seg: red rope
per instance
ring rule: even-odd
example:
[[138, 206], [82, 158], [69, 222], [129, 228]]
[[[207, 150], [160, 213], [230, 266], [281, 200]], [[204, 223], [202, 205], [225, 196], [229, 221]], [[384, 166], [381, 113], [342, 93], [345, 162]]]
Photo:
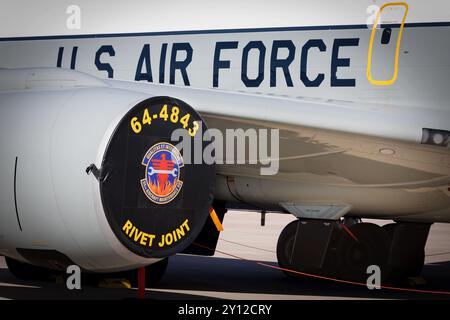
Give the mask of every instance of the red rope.
[[274, 251], [265, 249], [252, 246], [238, 243], [233, 241], [227, 240], [222, 238], [218, 238], [222, 241], [230, 243], [241, 246], [254, 249], [263, 251], [273, 253], [277, 253]]
[[[312, 274], [298, 271], [271, 265], [263, 262], [246, 259], [238, 256], [221, 251], [216, 249], [215, 251], [225, 255], [244, 261], [251, 262], [264, 267], [275, 269], [292, 273], [300, 275], [307, 277], [313, 278], [341, 283], [346, 284], [362, 286], [367, 287], [367, 283], [363, 283], [334, 278]], [[450, 295], [450, 292], [446, 291], [437, 291], [429, 290], [413, 289], [396, 287], [390, 286], [385, 286], [384, 285], [380, 286], [381, 289], [397, 291], [417, 293], [431, 294]], [[214, 250], [198, 243], [193, 244], [212, 251]]]
[[341, 225], [347, 234], [357, 242], [359, 243], [359, 240], [358, 239], [351, 231], [344, 223], [339, 224]]

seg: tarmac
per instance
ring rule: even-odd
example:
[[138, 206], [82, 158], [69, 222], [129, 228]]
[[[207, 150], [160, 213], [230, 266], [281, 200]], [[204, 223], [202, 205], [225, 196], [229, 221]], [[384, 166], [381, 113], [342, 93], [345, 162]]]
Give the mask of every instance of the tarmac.
[[[437, 294], [381, 289], [370, 290], [366, 287], [339, 283], [328, 280], [286, 277], [281, 271], [255, 263], [259, 261], [271, 266], [276, 266], [276, 244], [281, 230], [294, 218], [290, 215], [267, 213], [265, 227], [260, 226], [260, 214], [252, 212], [231, 211], [225, 215], [224, 230], [221, 234], [217, 248], [219, 252], [212, 257], [204, 257], [185, 255], [178, 255], [170, 258], [168, 269], [161, 281], [155, 288], [147, 289], [145, 298], [160, 300], [171, 299], [226, 299], [249, 300], [325, 300], [372, 299], [450, 299], [450, 224], [436, 224], [432, 226], [426, 249], [426, 263], [422, 275], [428, 284], [417, 286], [402, 286], [407, 289], [441, 291], [448, 292], [448, 294]], [[80, 290], [68, 290], [64, 284], [45, 282], [32, 282], [19, 280], [13, 277], [6, 267], [3, 257], [0, 257], [0, 299], [24, 299], [29, 300], [40, 299], [121, 299], [136, 298], [137, 289], [111, 289], [85, 286]], [[371, 221], [381, 225], [388, 221]]]

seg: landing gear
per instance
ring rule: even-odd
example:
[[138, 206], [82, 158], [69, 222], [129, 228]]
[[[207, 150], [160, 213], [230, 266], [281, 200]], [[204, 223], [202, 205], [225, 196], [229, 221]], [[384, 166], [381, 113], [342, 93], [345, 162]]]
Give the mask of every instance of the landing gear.
[[280, 235], [277, 245], [277, 256], [279, 264], [283, 269], [289, 269], [282, 271], [287, 275], [292, 276], [297, 274], [287, 271], [292, 270], [321, 275], [330, 274], [331, 269], [327, 260], [327, 249], [330, 245], [334, 231], [335, 225], [335, 221], [306, 219], [304, 220], [296, 220], [287, 225]]
[[[149, 266], [145, 267], [146, 273], [146, 288], [153, 287], [159, 283], [163, 276], [167, 268], [169, 258], [165, 258]], [[138, 285], [137, 281], [138, 277], [138, 271], [133, 269], [130, 273], [130, 278], [132, 286], [137, 287]]]
[[26, 263], [7, 257], [4, 257], [9, 270], [13, 275], [15, 277], [19, 279], [30, 281], [46, 281], [50, 279], [50, 278], [57, 272], [46, 268], [36, 266]]
[[[405, 278], [419, 275], [424, 264], [424, 249], [430, 225], [414, 223], [396, 223], [382, 227], [369, 223], [362, 223], [357, 220], [351, 220], [356, 223], [324, 220], [309, 220], [304, 219], [294, 221], [287, 225], [280, 235], [277, 246], [277, 256], [279, 265], [285, 269], [305, 272], [347, 280], [365, 283], [368, 277], [367, 268], [372, 265], [379, 266], [381, 273], [381, 281], [397, 281]], [[284, 270], [286, 275], [296, 275], [294, 273]]]
[[408, 278], [412, 278], [420, 276], [425, 262], [425, 247], [431, 225], [431, 224], [422, 223], [400, 222], [384, 225], [383, 228], [389, 235], [391, 243], [388, 263], [391, 269], [391, 275], [390, 280], [394, 282], [405, 282]]
[[[278, 263], [281, 268], [293, 270], [300, 270], [293, 265], [291, 260], [295, 239], [297, 229], [299, 221], [293, 221], [288, 224], [282, 231], [279, 237], [277, 244], [277, 257]], [[289, 276], [293, 275], [293, 273], [283, 270], [284, 273]]]
[[368, 276], [367, 272], [367, 268], [372, 265], [378, 266], [381, 271], [381, 279], [384, 280], [389, 276], [389, 272], [387, 264], [390, 242], [388, 235], [382, 228], [374, 224], [368, 223], [359, 223], [351, 226], [345, 231], [337, 234], [336, 246], [332, 245], [328, 259], [334, 259], [330, 263], [334, 264], [337, 278], [361, 282], [365, 282]]
[[[165, 258], [155, 263], [145, 267], [146, 271], [145, 281], [147, 288], [153, 287], [159, 283], [163, 276], [167, 268], [169, 258]], [[127, 279], [130, 283], [132, 287], [138, 287], [138, 269], [128, 271], [101, 275], [101, 278], [113, 278], [117, 279], [122, 278]]]
[[[6, 263], [10, 272], [18, 279], [30, 281], [48, 281], [58, 276], [66, 276], [63, 272], [36, 266], [19, 261], [5, 256]], [[133, 287], [137, 287], [137, 269], [128, 271], [104, 274], [92, 273], [85, 273], [82, 277], [86, 284], [93, 285], [97, 285], [103, 279], [111, 278], [112, 279], [127, 279]], [[166, 258], [146, 267], [146, 287], [154, 287], [162, 278], [168, 266], [168, 258]]]
[[[84, 273], [82, 277], [84, 285], [95, 286], [101, 286], [109, 288], [126, 288], [127, 286], [138, 287], [138, 269], [133, 269], [133, 270], [109, 273]], [[145, 267], [145, 288], [155, 287], [162, 278], [168, 266], [168, 258], [165, 258], [155, 263]]]

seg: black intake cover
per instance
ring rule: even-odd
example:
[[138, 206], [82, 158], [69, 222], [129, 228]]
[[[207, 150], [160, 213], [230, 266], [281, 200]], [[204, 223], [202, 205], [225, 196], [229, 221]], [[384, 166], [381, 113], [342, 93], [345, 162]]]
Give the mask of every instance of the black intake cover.
[[[199, 144], [203, 150], [208, 142], [202, 142], [202, 135], [206, 126], [199, 114], [187, 104], [180, 100], [168, 97], [154, 97], [141, 102], [130, 110], [120, 122], [110, 140], [103, 158], [101, 170], [100, 189], [104, 211], [114, 233], [124, 246], [133, 252], [144, 257], [166, 257], [182, 251], [194, 240], [202, 229], [208, 216], [212, 200], [215, 181], [215, 166], [205, 164], [202, 159], [200, 164], [193, 164], [194, 146]], [[190, 131], [192, 135], [188, 135], [190, 142], [191, 158], [189, 164], [184, 157], [187, 153], [176, 148], [178, 141], [172, 143], [171, 136], [173, 131], [180, 128]], [[194, 121], [202, 127], [195, 132]]]

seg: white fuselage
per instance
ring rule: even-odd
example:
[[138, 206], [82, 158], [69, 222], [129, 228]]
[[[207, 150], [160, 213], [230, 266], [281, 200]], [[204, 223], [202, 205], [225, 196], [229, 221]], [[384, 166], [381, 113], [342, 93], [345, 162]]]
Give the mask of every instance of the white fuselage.
[[[118, 28], [90, 29], [86, 32], [58, 32], [62, 35], [49, 35], [44, 29], [39, 36], [17, 35], [0, 37], [0, 68], [12, 69], [45, 67], [73, 69], [107, 80], [111, 88], [155, 95], [167, 95], [186, 100], [203, 115], [210, 126], [222, 124], [213, 116], [217, 115], [258, 120], [258, 110], [245, 116], [241, 106], [233, 105], [237, 101], [252, 103], [260, 96], [263, 110], [276, 122], [285, 123], [284, 132], [296, 132], [303, 123], [296, 111], [296, 100], [332, 110], [334, 104], [357, 113], [381, 110], [392, 117], [377, 120], [380, 126], [392, 123], [384, 132], [361, 126], [357, 118], [345, 128], [336, 128], [343, 123], [333, 123], [332, 113], [325, 113], [328, 132], [320, 133], [303, 129], [302, 136], [336, 147], [323, 157], [320, 152], [308, 152], [307, 145], [286, 142], [285, 150], [299, 148], [297, 163], [286, 162], [280, 176], [259, 178], [220, 167], [216, 196], [225, 200], [230, 199], [223, 176], [235, 176], [235, 192], [250, 203], [280, 210], [287, 203], [315, 203], [320, 201], [334, 205], [340, 201], [352, 208], [352, 213], [361, 216], [432, 222], [437, 221], [450, 222], [450, 149], [420, 145], [421, 127], [450, 131], [450, 26], [449, 5], [444, 1], [410, 3], [407, 15], [402, 5], [393, 6], [372, 40], [372, 26], [365, 24], [371, 13], [365, 10], [370, 3], [345, 6], [334, 1], [323, 1], [321, 6], [296, 1], [270, 17], [255, 17], [250, 24], [242, 12], [236, 12], [236, 20], [233, 25], [223, 20], [201, 20], [201, 12], [196, 13], [198, 29], [187, 28], [179, 19], [169, 28], [166, 19], [154, 18], [137, 28], [128, 17]], [[123, 252], [114, 239], [102, 239], [95, 249], [101, 252], [105, 247], [119, 254], [119, 258], [101, 262], [82, 253], [82, 244], [61, 244], [76, 262], [84, 262], [84, 267], [99, 270], [120, 269], [127, 265], [137, 266], [150, 262]], [[54, 237], [59, 240], [61, 234], [73, 232], [79, 241], [97, 241], [96, 234], [102, 227], [104, 217], [89, 225], [97, 231], [91, 233], [89, 228], [72, 231], [63, 229], [70, 219], [77, 219], [68, 208], [59, 222], [49, 215], [48, 220], [59, 233]], [[0, 235], [7, 235], [5, 240], [0, 237], [0, 248], [13, 248], [17, 245], [9, 241], [16, 228], [11, 194], [1, 194], [0, 205], [9, 208], [11, 215], [0, 222]], [[16, 153], [10, 140], [3, 140], [10, 153], [0, 153], [0, 165], [13, 168]], [[410, 135], [409, 128], [395, 128], [395, 119], [405, 114], [413, 115], [415, 133]], [[42, 172], [42, 178], [48, 179], [46, 187], [65, 198], [63, 184]], [[34, 225], [44, 240], [47, 220], [33, 220], [31, 203], [27, 220]], [[36, 135], [36, 143], [50, 139], [58, 140], [57, 131]], [[25, 129], [32, 128], [33, 121], [16, 126], [4, 117], [4, 127]], [[397, 151], [397, 157], [386, 158], [377, 151], [392, 147]], [[150, 15], [164, 14], [170, 5], [160, 5]], [[25, 247], [34, 241], [39, 245], [40, 240], [23, 237], [19, 242]], [[112, 118], [104, 119], [102, 130], [114, 124], [112, 113], [107, 113]], [[95, 131], [97, 147], [105, 138]], [[50, 113], [54, 119], [61, 119], [56, 108]], [[11, 171], [7, 171], [4, 184], [7, 189]], [[36, 200], [46, 202], [38, 193], [46, 190], [36, 190]], [[387, 81], [392, 79], [392, 84], [376, 84], [374, 80]], [[433, 7], [434, 16], [427, 16], [429, 6]], [[333, 130], [359, 134], [333, 134]], [[23, 185], [27, 177], [24, 172], [19, 178]], [[285, 14], [287, 23], [275, 20]], [[26, 168], [31, 173], [34, 167], [27, 161]], [[32, 194], [35, 187], [30, 184], [26, 191]], [[220, 29], [210, 27], [211, 21], [216, 22]], [[209, 90], [219, 93], [209, 99]], [[403, 27], [400, 19], [406, 14], [406, 22]], [[94, 155], [94, 145], [90, 145], [90, 156]], [[286, 121], [286, 110], [293, 116]], [[239, 93], [257, 94], [239, 97]], [[97, 200], [91, 199], [90, 205], [95, 206]], [[33, 157], [33, 149], [26, 151]], [[48, 211], [57, 213], [57, 207]], [[49, 118], [48, 127], [54, 125]], [[55, 143], [52, 148], [63, 147]], [[217, 105], [227, 106], [218, 110]], [[182, 9], [176, 15], [183, 16]], [[82, 219], [75, 224], [83, 225]]]

